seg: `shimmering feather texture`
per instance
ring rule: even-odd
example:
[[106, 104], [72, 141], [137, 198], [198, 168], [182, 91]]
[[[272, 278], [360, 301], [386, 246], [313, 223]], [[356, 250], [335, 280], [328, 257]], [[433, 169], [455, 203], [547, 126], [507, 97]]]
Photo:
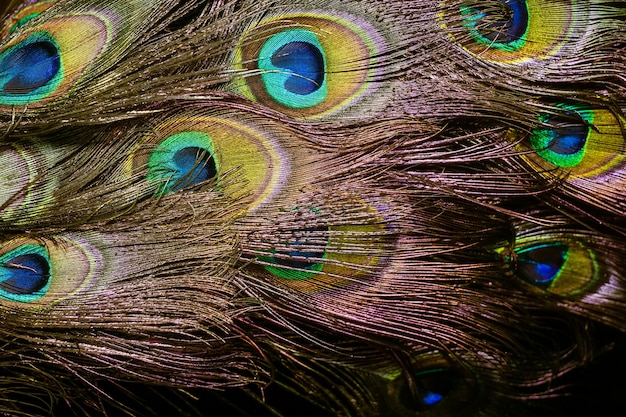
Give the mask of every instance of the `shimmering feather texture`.
[[0, 339], [0, 415], [150, 415], [168, 413], [184, 415], [498, 416], [571, 415], [585, 400], [568, 397], [594, 384], [608, 391], [605, 380], [588, 384], [579, 376], [605, 358], [623, 355], [626, 310], [624, 192], [626, 2], [597, 0], [319, 1], [177, 0], [157, 1], [43, 0], [11, 3], [3, 23], [0, 45]]

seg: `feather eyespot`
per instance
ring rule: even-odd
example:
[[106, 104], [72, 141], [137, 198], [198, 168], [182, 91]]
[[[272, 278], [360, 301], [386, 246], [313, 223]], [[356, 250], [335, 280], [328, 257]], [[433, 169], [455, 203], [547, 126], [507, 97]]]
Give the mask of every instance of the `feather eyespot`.
[[209, 135], [203, 132], [187, 131], [174, 134], [166, 138], [156, 149], [152, 151], [148, 159], [148, 173], [147, 177], [148, 181], [164, 180], [160, 193], [170, 194], [181, 189], [190, 187], [213, 178], [217, 178], [219, 170], [215, 157], [214, 145]]
[[594, 109], [581, 103], [569, 102], [557, 104], [554, 113], [540, 115], [539, 120], [543, 125], [532, 130], [529, 139], [531, 148], [536, 151], [537, 156], [530, 155], [526, 156], [545, 169], [562, 168], [569, 172], [571, 177], [578, 178], [591, 178], [603, 176], [623, 166], [626, 143], [624, 138], [623, 127], [624, 121], [607, 109]]
[[470, 53], [483, 60], [504, 64], [518, 64], [530, 61], [543, 59], [557, 54], [569, 36], [574, 5], [569, 2], [542, 2], [535, 0], [490, 0], [481, 2], [471, 1], [452, 2], [448, 1], [442, 3], [443, 11], [440, 15], [442, 26], [449, 31], [451, 37]]
[[294, 231], [290, 241], [285, 243], [283, 247], [270, 250], [271, 256], [260, 256], [258, 260], [267, 264], [263, 267], [274, 276], [290, 280], [305, 280], [315, 276], [316, 274], [324, 269], [324, 261], [328, 255], [326, 249], [328, 242], [328, 227], [312, 227], [301, 230]]
[[435, 355], [419, 358], [408, 371], [398, 372], [389, 376], [387, 392], [391, 408], [395, 410], [398, 415], [428, 415], [432, 412], [438, 415], [458, 415], [459, 406], [467, 407], [476, 399], [472, 380], [453, 367], [441, 356]]
[[412, 377], [414, 382], [417, 387], [415, 396], [409, 388], [409, 384], [403, 376], [398, 382], [397, 395], [398, 404], [410, 410], [417, 411], [424, 410], [435, 406], [443, 401], [450, 392], [455, 382], [451, 376], [449, 370], [444, 368], [435, 368], [416, 372]]
[[60, 237], [54, 240], [16, 239], [5, 243], [0, 249], [0, 303], [14, 307], [23, 307], [47, 305], [54, 303], [78, 293], [91, 283], [99, 271], [100, 267], [100, 256], [95, 249], [82, 240], [69, 237]]
[[470, 5], [460, 7], [460, 14], [464, 17], [464, 24], [475, 41], [484, 45], [502, 50], [507, 52], [514, 51], [522, 47], [526, 41], [529, 19], [529, 13], [526, 1], [520, 0], [506, 0], [508, 1], [488, 2], [483, 2], [485, 8], [477, 8]]
[[205, 184], [209, 184], [217, 190], [221, 187], [223, 177], [228, 173], [241, 175], [242, 183], [231, 197], [245, 200], [249, 210], [267, 201], [280, 190], [289, 163], [282, 155], [280, 146], [266, 132], [262, 132], [241, 122], [223, 117], [217, 117], [197, 115], [183, 115], [168, 118], [153, 129], [151, 133], [143, 137], [127, 161], [126, 168], [128, 175], [147, 169], [146, 179], [157, 186], [159, 195], [171, 193]]
[[361, 22], [357, 24], [341, 17], [302, 13], [264, 20], [244, 35], [235, 54], [235, 68], [247, 74], [237, 82], [237, 90], [250, 99], [297, 118], [319, 118], [343, 109], [360, 98], [371, 85], [368, 81], [372, 75], [374, 57], [378, 48], [371, 28]]
[[597, 283], [600, 275], [599, 266], [596, 260], [594, 252], [581, 241], [576, 239], [567, 239], [564, 235], [562, 239], [552, 238], [533, 240], [521, 239], [514, 251], [514, 269], [520, 278], [542, 290], [562, 296], [569, 296], [584, 292]]
[[103, 50], [109, 38], [108, 27], [105, 21], [93, 14], [78, 14], [53, 18], [19, 34], [16, 38], [11, 40], [0, 49], [0, 105], [12, 106], [21, 105], [39, 105], [64, 94], [74, 86], [84, 71]]
[[351, 219], [348, 213], [342, 212], [346, 218], [339, 220], [331, 207], [299, 207], [279, 214], [281, 226], [275, 232], [272, 239], [263, 239], [262, 245], [270, 248], [266, 250], [252, 250], [256, 255], [256, 263], [261, 265], [273, 277], [281, 279], [283, 283], [295, 289], [307, 292], [338, 287], [352, 280], [362, 279], [382, 267], [385, 242], [385, 227], [379, 212], [359, 199], [353, 198], [351, 202], [358, 215]]
[[508, 139], [517, 143], [517, 149], [529, 170], [537, 173], [540, 177], [558, 186], [555, 191], [574, 197], [579, 201], [592, 204], [601, 209], [620, 215], [624, 213], [624, 205], [621, 197], [626, 181], [624, 170], [626, 166], [626, 120], [619, 111], [611, 108], [570, 101], [556, 104], [538, 116], [534, 126], [530, 132], [512, 129], [507, 132]]

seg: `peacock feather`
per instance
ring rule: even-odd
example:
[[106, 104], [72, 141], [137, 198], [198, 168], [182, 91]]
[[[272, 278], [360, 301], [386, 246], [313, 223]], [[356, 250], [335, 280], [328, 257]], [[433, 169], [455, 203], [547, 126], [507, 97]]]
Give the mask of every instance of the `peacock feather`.
[[464, 416], [621, 415], [623, 382], [615, 383], [607, 374], [625, 371], [626, 333], [626, 170], [626, 1], [516, 0], [374, 1], [181, 0], [15, 0], [6, 5], [0, 45], [0, 416], [78, 415], [405, 416]]

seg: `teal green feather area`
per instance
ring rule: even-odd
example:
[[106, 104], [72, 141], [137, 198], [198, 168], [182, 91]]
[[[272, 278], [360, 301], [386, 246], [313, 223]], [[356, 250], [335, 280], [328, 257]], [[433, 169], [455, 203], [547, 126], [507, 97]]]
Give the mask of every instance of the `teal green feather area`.
[[622, 416], [625, 383], [605, 376], [625, 373], [626, 333], [626, 158], [626, 1], [598, 0], [346, 0], [12, 0], [3, 5], [0, 43], [0, 416], [147, 416], [158, 415], [262, 417], [489, 417]]
[[606, 103], [596, 104], [587, 104], [574, 101], [564, 101], [548, 107], [546, 111], [539, 114], [534, 128], [527, 133], [516, 132], [509, 135], [514, 142], [522, 139], [519, 147], [522, 157], [529, 167], [544, 178], [562, 182], [558, 188], [564, 193], [586, 203], [618, 215], [622, 214], [626, 204], [622, 190], [624, 182], [624, 157], [626, 150], [625, 143], [624, 117], [619, 109], [611, 109]]
[[213, 154], [215, 153], [213, 144], [210, 137], [206, 133], [195, 131], [188, 131], [175, 134], [167, 138], [160, 144], [159, 149], [155, 149], [151, 154], [148, 161], [148, 168], [149, 172], [147, 176], [148, 181], [155, 180], [160, 177], [166, 176], [173, 185], [165, 185], [162, 191], [169, 194], [186, 185], [192, 185], [216, 177], [219, 170]]

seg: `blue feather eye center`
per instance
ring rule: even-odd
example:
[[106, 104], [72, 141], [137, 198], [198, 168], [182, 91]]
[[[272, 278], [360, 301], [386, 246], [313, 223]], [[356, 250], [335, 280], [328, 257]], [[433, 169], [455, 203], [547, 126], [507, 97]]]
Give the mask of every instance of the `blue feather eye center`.
[[218, 174], [215, 161], [212, 154], [205, 149], [198, 147], [192, 146], [177, 150], [173, 157], [173, 163], [176, 167], [179, 178], [188, 177], [191, 184], [196, 184], [214, 177]]
[[543, 285], [549, 285], [558, 277], [564, 266], [567, 260], [569, 249], [568, 245], [560, 243], [551, 243], [522, 249], [517, 252], [518, 270], [523, 277], [532, 283]]
[[44, 296], [50, 286], [51, 272], [49, 257], [46, 249], [42, 246], [27, 244], [19, 247], [3, 255], [0, 259], [0, 297], [13, 301], [22, 302], [32, 302]]
[[297, 41], [288, 43], [277, 50], [273, 55], [271, 59], [272, 65], [290, 70], [293, 75], [286, 79], [284, 83], [285, 90], [295, 94], [306, 95], [310, 94], [320, 89], [324, 79], [324, 59], [322, 54], [318, 48], [314, 45], [306, 42]]
[[48, 281], [49, 277], [49, 266], [45, 258], [37, 254], [29, 254], [15, 257], [3, 265], [9, 276], [0, 285], [2, 289], [10, 293], [19, 294], [32, 294], [44, 288]]
[[13, 76], [3, 85], [3, 92], [11, 94], [20, 94], [29, 93], [45, 85], [53, 79], [60, 69], [60, 58], [56, 49], [52, 43], [48, 42], [34, 42], [23, 46], [13, 51], [7, 55], [3, 62], [3, 69]]
[[460, 12], [464, 16], [463, 23], [473, 38], [479, 43], [505, 51], [515, 51], [525, 44], [529, 23], [529, 13], [526, 1], [516, 0], [505, 0], [503, 1], [488, 1], [478, 6], [469, 5], [460, 7]]
[[571, 111], [563, 115], [542, 115], [539, 120], [554, 127], [542, 127], [534, 129], [531, 133], [530, 138], [530, 142], [533, 149], [545, 160], [558, 167], [573, 167], [579, 165], [584, 159], [589, 136], [591, 132], [590, 126], [593, 122], [593, 113], [585, 110], [581, 110], [577, 112]]
[[148, 160], [148, 173], [147, 178], [152, 181], [164, 181], [160, 192], [167, 194], [198, 184], [218, 176], [218, 164], [214, 155], [214, 146], [212, 140], [207, 133], [190, 131], [180, 133], [167, 137], [151, 154]]
[[305, 29], [290, 29], [276, 34], [268, 39], [264, 44], [259, 55], [258, 68], [263, 71], [261, 76], [267, 92], [275, 101], [290, 108], [308, 108], [321, 103], [327, 98], [327, 89], [325, 77], [326, 64], [323, 48], [315, 34]]
[[413, 375], [413, 384], [414, 390], [411, 390], [410, 386], [406, 380], [402, 377], [403, 381], [399, 388], [398, 394], [398, 401], [406, 409], [417, 411], [423, 411], [431, 408], [442, 402], [455, 388], [458, 383], [458, 378], [449, 369], [441, 368], [436, 368], [418, 372]]
[[30, 36], [23, 41], [5, 51], [0, 57], [0, 104], [26, 104], [37, 99], [42, 98], [54, 91], [58, 85], [62, 69], [59, 49], [49, 36], [41, 31]]

